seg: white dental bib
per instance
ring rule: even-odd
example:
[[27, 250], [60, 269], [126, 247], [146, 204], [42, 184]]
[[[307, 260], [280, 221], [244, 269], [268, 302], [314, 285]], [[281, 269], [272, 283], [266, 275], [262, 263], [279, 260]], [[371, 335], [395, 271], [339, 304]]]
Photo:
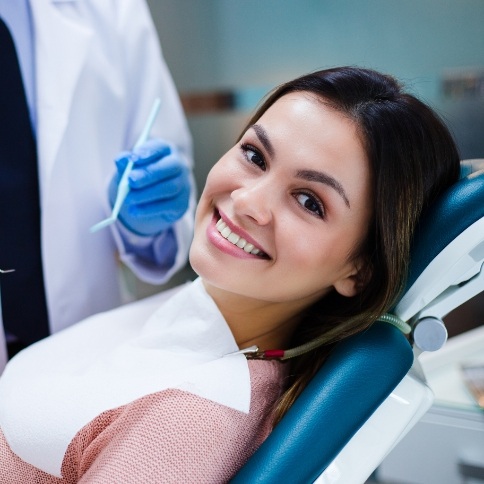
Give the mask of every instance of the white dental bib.
[[171, 388], [184, 390], [248, 414], [250, 403], [250, 377], [246, 358], [242, 353], [223, 357], [239, 350], [228, 326], [217, 307], [204, 288], [201, 279], [197, 280], [169, 293], [169, 298], [160, 305], [160, 300], [166, 299], [166, 293], [97, 315], [32, 346], [13, 359], [8, 365], [0, 381], [0, 426], [13, 452], [26, 462], [54, 476], [61, 477], [61, 465], [68, 446], [78, 431], [104, 411], [127, 404], [148, 394]]

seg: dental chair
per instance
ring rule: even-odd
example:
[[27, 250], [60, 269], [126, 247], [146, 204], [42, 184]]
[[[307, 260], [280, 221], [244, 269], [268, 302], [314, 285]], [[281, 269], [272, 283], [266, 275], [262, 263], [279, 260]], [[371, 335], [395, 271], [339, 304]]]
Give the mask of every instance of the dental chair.
[[462, 163], [462, 178], [439, 199], [419, 225], [413, 245], [407, 289], [392, 312], [413, 327], [409, 338], [389, 323], [378, 322], [366, 331], [341, 342], [268, 438], [233, 479], [233, 484], [310, 484], [360, 484], [365, 482], [389, 452], [432, 405], [433, 397], [417, 358], [423, 351], [436, 351], [444, 345], [448, 334], [441, 319], [452, 310], [484, 290], [484, 160], [469, 160]]

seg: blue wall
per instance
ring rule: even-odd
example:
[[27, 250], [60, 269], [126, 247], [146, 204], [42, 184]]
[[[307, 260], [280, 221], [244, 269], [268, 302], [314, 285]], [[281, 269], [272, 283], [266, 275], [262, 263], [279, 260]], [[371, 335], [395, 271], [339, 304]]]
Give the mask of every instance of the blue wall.
[[443, 71], [454, 67], [484, 66], [484, 2], [480, 0], [151, 0], [151, 5], [166, 55], [179, 88], [183, 91], [203, 88], [263, 85], [271, 85], [307, 71], [326, 66], [346, 64], [356, 64], [387, 71], [414, 85], [416, 90], [433, 100], [438, 98], [438, 82]]
[[[484, 103], [483, 99], [464, 104], [443, 99], [441, 88], [442, 75], [458, 68], [484, 68], [484, 0], [149, 0], [167, 61], [180, 92], [211, 90], [219, 88], [262, 88], [262, 92], [285, 80], [308, 71], [335, 65], [349, 64], [375, 68], [396, 75], [411, 90], [438, 109], [455, 129], [464, 147], [464, 157], [484, 157]], [[198, 175], [201, 186], [207, 170], [232, 143], [246, 116], [242, 113], [190, 117], [189, 122], [194, 136]]]

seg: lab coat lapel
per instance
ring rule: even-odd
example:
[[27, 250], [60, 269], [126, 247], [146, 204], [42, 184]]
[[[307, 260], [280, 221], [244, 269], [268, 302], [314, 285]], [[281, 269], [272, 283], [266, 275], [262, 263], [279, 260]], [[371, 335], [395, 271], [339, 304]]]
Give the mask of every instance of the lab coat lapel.
[[[46, 190], [69, 119], [70, 110], [76, 85], [84, 64], [90, 37], [90, 32], [81, 25], [66, 17], [60, 8], [64, 2], [57, 2], [53, 0], [31, 0], [31, 7], [34, 27], [37, 89], [37, 108], [38, 112], [37, 145], [39, 161], [39, 174], [41, 193], [41, 200]], [[52, 56], [60, 57], [62, 62]], [[69, 3], [82, 3], [72, 1]]]

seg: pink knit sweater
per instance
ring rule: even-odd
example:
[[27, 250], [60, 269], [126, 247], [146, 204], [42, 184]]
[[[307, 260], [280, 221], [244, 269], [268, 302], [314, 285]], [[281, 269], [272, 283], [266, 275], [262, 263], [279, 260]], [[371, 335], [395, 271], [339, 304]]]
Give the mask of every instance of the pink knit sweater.
[[166, 390], [145, 396], [127, 405], [104, 412], [79, 431], [68, 447], [62, 466], [62, 480], [50, 475], [24, 462], [11, 451], [0, 431], [0, 482], [11, 484], [48, 484], [87, 483], [91, 484], [180, 483], [224, 483], [230, 479], [267, 437], [271, 427], [271, 409], [281, 393], [285, 373], [284, 364], [273, 361], [251, 360], [249, 364], [252, 390], [250, 412], [246, 414], [180, 390]]

